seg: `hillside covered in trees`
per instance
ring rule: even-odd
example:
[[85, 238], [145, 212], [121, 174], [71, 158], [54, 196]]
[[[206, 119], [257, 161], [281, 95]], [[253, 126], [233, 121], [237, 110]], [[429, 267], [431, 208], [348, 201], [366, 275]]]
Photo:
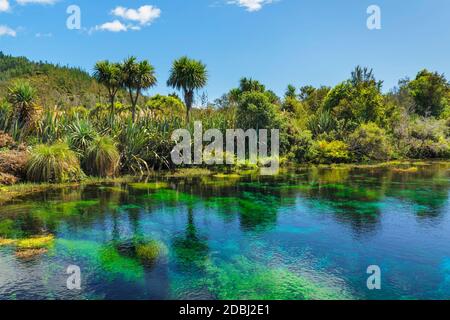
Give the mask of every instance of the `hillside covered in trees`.
[[[237, 87], [228, 91], [219, 99], [200, 109], [194, 107], [196, 94], [207, 85], [208, 77], [207, 66], [200, 61], [184, 57], [174, 60], [169, 79], [156, 79], [154, 67], [147, 60], [139, 61], [132, 57], [121, 62], [99, 61], [93, 67], [94, 71], [92, 75], [78, 69], [57, 66], [44, 62], [35, 63], [23, 58], [0, 55], [0, 183], [9, 184], [19, 181], [46, 182], [79, 181], [87, 175], [109, 177], [121, 174], [146, 174], [154, 170], [173, 169], [170, 153], [174, 145], [170, 134], [181, 127], [193, 130], [193, 121], [202, 121], [204, 130], [215, 128], [223, 131], [233, 128], [250, 129], [255, 128], [280, 129], [281, 162], [292, 164], [368, 163], [401, 159], [450, 159], [450, 84], [443, 74], [426, 70], [419, 71], [413, 79], [401, 79], [397, 87], [386, 93], [382, 89], [383, 84], [369, 68], [357, 67], [336, 87], [289, 85], [281, 98], [256, 79], [242, 78]], [[143, 94], [158, 81], [163, 82], [178, 92], [170, 96], [157, 95], [148, 98]], [[214, 166], [216, 170], [234, 171], [258, 169], [247, 163], [236, 163], [234, 167]]]
[[101, 96], [101, 88], [88, 72], [79, 69], [56, 65], [46, 62], [33, 62], [24, 57], [14, 57], [0, 52], [0, 97], [5, 97], [9, 86], [14, 82], [20, 80], [25, 80], [35, 88], [40, 88], [36, 93], [36, 101], [44, 106], [50, 107], [57, 106], [61, 108], [65, 108], [77, 106], [95, 106]]

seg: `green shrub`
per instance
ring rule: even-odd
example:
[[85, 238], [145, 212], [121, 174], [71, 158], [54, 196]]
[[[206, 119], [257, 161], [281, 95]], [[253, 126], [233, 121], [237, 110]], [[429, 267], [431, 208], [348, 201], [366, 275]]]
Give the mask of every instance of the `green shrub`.
[[34, 182], [52, 182], [57, 183], [77, 181], [82, 179], [83, 175], [77, 155], [69, 149], [68, 145], [64, 143], [56, 143], [51, 145], [37, 145], [32, 151], [27, 164], [27, 180]]
[[312, 144], [313, 144], [312, 133], [308, 130], [300, 130], [297, 132], [292, 132], [296, 129], [291, 129], [291, 133], [289, 136], [289, 141], [291, 144], [291, 148], [289, 154], [289, 158], [290, 158], [298, 162], [302, 162], [307, 160], [307, 156]]
[[120, 155], [114, 142], [110, 137], [104, 136], [98, 136], [91, 142], [86, 152], [83, 162], [83, 166], [88, 174], [103, 177], [110, 177], [115, 176], [119, 168]]
[[364, 161], [375, 160], [379, 161], [388, 160], [392, 153], [389, 141], [384, 130], [380, 128], [374, 123], [370, 123], [366, 124], [363, 124], [353, 133], [349, 136], [349, 145], [350, 149], [356, 161]]
[[318, 112], [311, 116], [308, 120], [307, 127], [312, 133], [314, 137], [316, 137], [320, 135], [320, 134], [327, 133], [331, 131], [336, 128], [336, 120], [334, 119], [329, 111], [318, 111]]
[[280, 129], [281, 125], [281, 119], [278, 108], [275, 104], [271, 103], [268, 97], [264, 93], [254, 92], [246, 92], [242, 94], [238, 107], [237, 122], [238, 127], [245, 130], [249, 129], [253, 129], [257, 130], [262, 129]]
[[96, 131], [89, 120], [76, 118], [74, 123], [68, 125], [67, 132], [68, 130], [68, 137], [69, 143], [72, 149], [77, 151], [82, 155], [84, 155], [90, 145], [98, 135]]
[[447, 138], [447, 131], [448, 129], [444, 120], [437, 120], [433, 118], [426, 118], [420, 119], [420, 118], [410, 122], [409, 135], [406, 139], [405, 143], [406, 147], [406, 156], [410, 158], [422, 159], [429, 158], [448, 158], [450, 155], [450, 139]]
[[349, 148], [347, 144], [341, 141], [334, 141], [328, 142], [324, 140], [319, 141], [315, 141], [312, 145], [308, 153], [308, 157], [312, 162], [328, 164], [333, 163], [340, 163], [348, 161], [350, 159], [349, 154]]

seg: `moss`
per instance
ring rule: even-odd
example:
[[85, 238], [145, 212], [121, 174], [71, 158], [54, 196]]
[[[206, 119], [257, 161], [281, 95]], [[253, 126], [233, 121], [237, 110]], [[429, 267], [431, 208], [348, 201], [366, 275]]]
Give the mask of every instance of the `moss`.
[[106, 178], [88, 177], [79, 182], [61, 183], [56, 184], [54, 183], [23, 183], [10, 186], [6, 186], [0, 187], [0, 204], [11, 200], [17, 197], [23, 196], [39, 192], [51, 190], [56, 190], [69, 187], [76, 187], [96, 184], [107, 183], [125, 183], [133, 181], [135, 178], [131, 176], [127, 175], [122, 177], [112, 178]]
[[168, 177], [195, 177], [208, 175], [212, 175], [212, 171], [202, 168], [189, 168], [185, 169], [180, 169], [169, 173], [165, 175]]
[[419, 171], [420, 170], [416, 167], [412, 167], [408, 168], [393, 168], [392, 171], [398, 173], [415, 173]]
[[16, 251], [15, 256], [20, 259], [25, 259], [25, 260], [34, 258], [38, 256], [42, 255], [48, 252], [48, 249], [46, 248], [39, 248], [37, 249], [29, 249]]
[[52, 235], [46, 235], [48, 236], [35, 237], [24, 239], [18, 240], [16, 243], [17, 248], [22, 249], [34, 249], [47, 248], [53, 244], [54, 242], [54, 236]]
[[4, 239], [0, 238], [0, 247], [5, 246], [7, 246], [12, 245], [16, 243], [16, 240], [12, 239]]
[[240, 179], [241, 177], [241, 175], [236, 173], [232, 174], [216, 174], [213, 176], [214, 178], [225, 179]]
[[153, 263], [164, 251], [164, 246], [161, 242], [154, 240], [152, 240], [148, 242], [143, 244], [138, 244], [135, 249], [136, 251], [136, 255], [142, 262], [149, 263]]
[[154, 182], [150, 183], [131, 183], [130, 186], [131, 188], [139, 190], [154, 190], [165, 189], [169, 187], [168, 183], [164, 182]]

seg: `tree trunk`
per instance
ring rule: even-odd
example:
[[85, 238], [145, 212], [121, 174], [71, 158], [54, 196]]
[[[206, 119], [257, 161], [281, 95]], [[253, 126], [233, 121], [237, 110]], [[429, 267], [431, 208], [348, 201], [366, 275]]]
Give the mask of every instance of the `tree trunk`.
[[191, 91], [185, 91], [185, 102], [187, 110], [186, 111], [186, 121], [188, 126], [190, 122], [190, 112], [192, 107], [193, 101], [193, 94], [195, 94]]
[[111, 102], [110, 109], [110, 117], [111, 125], [113, 124], [115, 113], [114, 115], [115, 105], [115, 95], [111, 95], [110, 98], [110, 104]]
[[134, 101], [131, 89], [129, 92], [131, 107], [132, 105], [132, 121], [134, 124], [135, 120], [135, 113], [136, 113]]

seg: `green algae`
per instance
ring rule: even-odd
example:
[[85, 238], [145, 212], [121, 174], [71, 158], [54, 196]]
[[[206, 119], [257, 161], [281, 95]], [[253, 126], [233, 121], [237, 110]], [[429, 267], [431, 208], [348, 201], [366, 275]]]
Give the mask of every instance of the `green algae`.
[[29, 249], [37, 249], [48, 248], [54, 244], [55, 239], [53, 235], [48, 235], [44, 236], [38, 236], [24, 239], [20, 239], [14, 244], [16, 245], [18, 249], [24, 250]]
[[32, 215], [45, 221], [53, 218], [57, 218], [73, 216], [82, 214], [86, 210], [90, 208], [98, 206], [101, 202], [98, 200], [79, 200], [77, 201], [62, 202], [58, 201], [51, 201], [38, 205], [31, 210]]
[[151, 240], [144, 243], [137, 244], [135, 248], [136, 254], [137, 257], [144, 263], [151, 264], [155, 262], [160, 256], [165, 254], [167, 253], [167, 249], [164, 244], [159, 241], [155, 240]]
[[181, 203], [188, 205], [193, 205], [200, 202], [200, 198], [194, 195], [169, 189], [162, 189], [151, 194], [144, 196], [160, 203], [168, 204], [172, 204]]
[[133, 183], [129, 184], [130, 187], [137, 190], [154, 190], [165, 189], [169, 188], [169, 184], [165, 182], [150, 182], [146, 183]]
[[100, 185], [99, 190], [111, 192], [118, 193], [127, 193], [129, 192], [125, 189], [120, 188], [122, 187], [111, 187], [105, 186], [101, 186]]
[[120, 254], [115, 245], [112, 244], [104, 245], [94, 241], [60, 239], [59, 239], [56, 242], [56, 247], [52, 254], [60, 256], [65, 256], [73, 258], [88, 260], [95, 268], [100, 268], [104, 273], [99, 275], [110, 280], [121, 278], [127, 281], [142, 281], [144, 277], [144, 269], [141, 263], [136, 259], [132, 257], [128, 257]]
[[122, 278], [127, 281], [141, 281], [144, 276], [144, 270], [142, 264], [136, 259], [135, 259], [121, 255], [116, 248], [112, 245], [108, 245], [101, 248], [99, 254], [99, 261], [102, 269], [108, 273], [109, 277], [118, 277]]
[[208, 288], [218, 300], [232, 300], [237, 298], [241, 300], [327, 300], [350, 299], [350, 296], [343, 290], [336, 288], [330, 288], [305, 277], [296, 274], [283, 267], [270, 267], [253, 262], [243, 257], [239, 257], [234, 259], [231, 263], [210, 264], [207, 269], [208, 275], [206, 282]]
[[223, 179], [230, 179], [234, 180], [239, 179], [242, 177], [240, 174], [234, 173], [230, 173], [232, 174], [217, 174], [213, 175], [214, 178]]

